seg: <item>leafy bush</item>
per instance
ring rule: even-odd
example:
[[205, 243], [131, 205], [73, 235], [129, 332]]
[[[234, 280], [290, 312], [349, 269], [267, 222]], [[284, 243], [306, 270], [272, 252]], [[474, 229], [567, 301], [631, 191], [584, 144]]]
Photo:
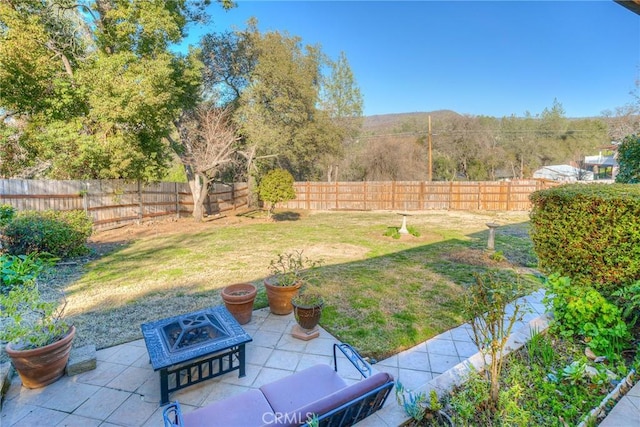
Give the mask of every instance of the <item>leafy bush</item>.
[[640, 280], [640, 186], [625, 184], [608, 185], [604, 184], [576, 184], [562, 186], [533, 193], [530, 198], [533, 204], [531, 215], [531, 236], [541, 269], [548, 274], [556, 273], [569, 277], [574, 285], [593, 286], [606, 297], [621, 286]]
[[630, 135], [625, 137], [618, 148], [618, 155], [619, 171], [616, 177], [616, 182], [621, 183], [640, 183], [640, 138], [636, 135]]
[[619, 307], [622, 311], [622, 315], [629, 328], [632, 329], [637, 323], [640, 318], [640, 281], [637, 281], [632, 284], [624, 287], [612, 293], [612, 296], [617, 307]]
[[555, 318], [551, 328], [564, 337], [571, 337], [576, 335], [584, 337], [590, 348], [598, 354], [605, 354], [611, 357], [617, 357], [627, 344], [630, 338], [628, 327], [622, 319], [622, 311], [613, 304], [608, 301], [595, 289], [583, 286], [579, 287], [572, 285], [570, 278], [552, 274], [546, 281], [548, 292], [544, 302]]
[[86, 242], [92, 231], [92, 222], [83, 211], [24, 211], [17, 214], [11, 222], [4, 228], [4, 244], [8, 252], [15, 255], [46, 252], [56, 257], [63, 258], [81, 255], [87, 252]]
[[294, 187], [294, 178], [289, 172], [283, 169], [274, 169], [269, 172], [262, 178], [258, 187], [258, 194], [261, 200], [269, 203], [269, 217], [272, 214], [277, 203], [279, 203], [294, 199], [296, 195]]
[[12, 220], [15, 215], [15, 210], [11, 205], [5, 204], [4, 205], [0, 205], [0, 228], [4, 227], [5, 226]]
[[49, 259], [38, 257], [36, 253], [28, 255], [14, 255], [4, 254], [0, 255], [0, 293], [5, 294], [15, 287], [33, 283], [38, 275], [48, 263]]

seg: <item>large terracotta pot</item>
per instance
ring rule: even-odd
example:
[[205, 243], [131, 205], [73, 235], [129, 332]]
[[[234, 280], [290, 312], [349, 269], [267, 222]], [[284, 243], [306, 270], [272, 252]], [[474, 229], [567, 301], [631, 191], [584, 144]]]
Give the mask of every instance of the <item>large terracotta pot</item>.
[[264, 283], [271, 313], [278, 315], [285, 315], [289, 314], [293, 311], [293, 307], [290, 300], [297, 295], [301, 286], [300, 282], [290, 286], [279, 286], [271, 284], [267, 279]]
[[250, 283], [238, 283], [224, 287], [221, 293], [221, 296], [227, 309], [241, 325], [245, 324], [251, 321], [254, 302], [257, 292], [256, 286]]
[[9, 342], [6, 346], [6, 351], [12, 362], [22, 381], [23, 386], [30, 389], [40, 388], [52, 383], [64, 375], [76, 329], [72, 326], [68, 334], [60, 340], [46, 346], [28, 350], [14, 350]]

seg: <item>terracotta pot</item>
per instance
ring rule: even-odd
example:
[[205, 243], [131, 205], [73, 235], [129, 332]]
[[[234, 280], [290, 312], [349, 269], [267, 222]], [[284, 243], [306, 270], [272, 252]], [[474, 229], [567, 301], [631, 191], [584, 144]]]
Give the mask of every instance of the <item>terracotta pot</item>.
[[273, 285], [266, 280], [264, 282], [271, 313], [278, 315], [285, 315], [289, 314], [293, 311], [293, 307], [291, 303], [292, 298], [298, 295], [301, 284], [297, 283], [291, 286], [281, 286]]
[[304, 329], [311, 330], [315, 328], [318, 324], [321, 317], [322, 312], [323, 304], [308, 306], [296, 304], [295, 301], [292, 301], [293, 309], [296, 321], [300, 327]]
[[227, 309], [241, 325], [245, 324], [251, 321], [254, 302], [257, 292], [256, 286], [250, 283], [238, 283], [227, 286], [222, 289], [221, 296]]
[[9, 342], [6, 346], [6, 351], [12, 362], [22, 381], [23, 386], [30, 389], [40, 388], [52, 383], [64, 375], [76, 329], [72, 326], [68, 334], [60, 340], [46, 346], [27, 350], [14, 350]]

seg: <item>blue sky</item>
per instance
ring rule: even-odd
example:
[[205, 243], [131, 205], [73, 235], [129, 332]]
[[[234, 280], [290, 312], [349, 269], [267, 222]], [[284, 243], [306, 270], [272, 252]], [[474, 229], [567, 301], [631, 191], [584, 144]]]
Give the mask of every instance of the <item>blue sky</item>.
[[345, 52], [364, 97], [364, 114], [369, 115], [450, 109], [463, 114], [496, 116], [524, 115], [527, 111], [535, 115], [552, 106], [555, 98], [561, 103], [568, 117], [598, 116], [605, 110], [611, 110], [634, 101], [630, 93], [640, 75], [640, 17], [611, 0], [587, 1], [240, 1], [237, 7], [226, 12], [216, 4], [210, 7], [212, 21], [205, 27], [190, 29], [188, 43], [195, 44], [203, 33], [245, 27], [248, 18], [256, 16], [261, 32], [276, 30], [301, 37], [304, 44], [319, 44], [325, 53], [336, 60], [341, 51]]

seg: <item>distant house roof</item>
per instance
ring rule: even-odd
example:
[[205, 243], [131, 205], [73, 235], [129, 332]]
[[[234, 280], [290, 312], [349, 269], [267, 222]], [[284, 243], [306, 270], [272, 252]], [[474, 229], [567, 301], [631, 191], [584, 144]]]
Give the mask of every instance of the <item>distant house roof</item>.
[[596, 165], [602, 167], [617, 166], [617, 162], [615, 160], [613, 155], [607, 156], [598, 155], [596, 156], [585, 156], [585, 166], [592, 166]]
[[555, 181], [569, 182], [582, 181], [589, 181], [594, 179], [594, 175], [592, 172], [574, 167], [569, 165], [551, 165], [540, 168], [533, 173], [533, 178], [554, 180]]

